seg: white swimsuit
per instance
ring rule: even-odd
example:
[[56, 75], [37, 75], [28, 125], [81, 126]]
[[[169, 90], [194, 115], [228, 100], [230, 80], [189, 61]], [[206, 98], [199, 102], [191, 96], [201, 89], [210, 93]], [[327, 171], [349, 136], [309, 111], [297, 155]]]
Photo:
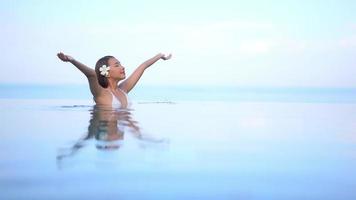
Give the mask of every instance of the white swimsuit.
[[[112, 107], [115, 108], [125, 108], [122, 105], [122, 104], [118, 98], [109, 90], [112, 95]], [[129, 108], [131, 104], [131, 102], [129, 100], [127, 93], [122, 90], [123, 89], [118, 88], [118, 90], [119, 90], [123, 93], [126, 98], [127, 106], [126, 108]]]

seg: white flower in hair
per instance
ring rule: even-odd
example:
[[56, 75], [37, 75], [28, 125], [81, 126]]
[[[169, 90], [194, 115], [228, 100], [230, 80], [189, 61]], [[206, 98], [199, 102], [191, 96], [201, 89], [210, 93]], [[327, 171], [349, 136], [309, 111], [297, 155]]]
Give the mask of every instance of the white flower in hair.
[[99, 68], [100, 74], [107, 77], [109, 74], [110, 67], [108, 66], [104, 65]]

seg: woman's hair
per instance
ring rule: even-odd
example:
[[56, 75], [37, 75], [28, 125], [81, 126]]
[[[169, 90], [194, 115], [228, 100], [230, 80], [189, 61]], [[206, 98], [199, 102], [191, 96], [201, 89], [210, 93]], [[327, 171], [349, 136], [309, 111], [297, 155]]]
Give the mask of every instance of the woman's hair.
[[112, 56], [105, 56], [101, 58], [97, 61], [95, 68], [95, 70], [97, 77], [97, 79], [101, 87], [102, 86], [103, 88], [107, 88], [108, 86], [108, 78], [100, 74], [100, 72], [99, 68], [104, 65], [108, 66], [108, 60], [111, 58], [115, 58]]

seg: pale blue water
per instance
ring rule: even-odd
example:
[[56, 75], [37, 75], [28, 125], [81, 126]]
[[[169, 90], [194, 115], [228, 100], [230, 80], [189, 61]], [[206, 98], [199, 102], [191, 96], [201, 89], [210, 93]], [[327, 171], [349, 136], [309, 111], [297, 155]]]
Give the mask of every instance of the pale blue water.
[[27, 87], [1, 86], [0, 115], [1, 126], [0, 135], [0, 199], [356, 199], [356, 116], [355, 89], [258, 89], [249, 88], [241, 89], [165, 88], [155, 89], [142, 87], [130, 95], [134, 102], [131, 110], [102, 110], [94, 108], [87, 89], [81, 86], [69, 87], [57, 87], [55, 94], [47, 87]]

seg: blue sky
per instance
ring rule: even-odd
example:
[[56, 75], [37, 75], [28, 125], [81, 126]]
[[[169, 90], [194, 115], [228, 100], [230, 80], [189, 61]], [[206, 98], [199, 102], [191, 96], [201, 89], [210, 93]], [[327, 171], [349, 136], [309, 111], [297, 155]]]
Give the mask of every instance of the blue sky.
[[54, 55], [60, 50], [71, 55], [89, 66], [94, 66], [97, 59], [105, 55], [115, 55], [126, 67], [126, 71], [130, 73], [142, 62], [159, 52], [172, 52], [174, 56], [171, 61], [161, 61], [147, 70], [140, 84], [153, 85], [215, 85], [273, 87], [356, 87], [356, 12], [356, 2], [350, 1], [230, 1], [226, 0], [214, 1], [117, 1], [38, 1], [13, 0], [0, 2], [0, 21], [3, 27], [0, 33], [0, 41], [2, 52], [0, 83], [51, 84], [86, 84], [86, 80], [74, 66], [60, 62]]

